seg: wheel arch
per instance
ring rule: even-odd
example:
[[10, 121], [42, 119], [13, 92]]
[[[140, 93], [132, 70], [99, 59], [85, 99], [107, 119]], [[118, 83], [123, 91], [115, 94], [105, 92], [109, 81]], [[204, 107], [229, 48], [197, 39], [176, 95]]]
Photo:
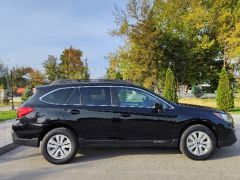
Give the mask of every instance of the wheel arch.
[[38, 141], [38, 145], [39, 147], [40, 143], [43, 139], [46, 134], [50, 131], [57, 128], [65, 128], [70, 130], [74, 133], [76, 137], [78, 137], [77, 134], [77, 133], [70, 125], [62, 123], [55, 123], [50, 125], [49, 125], [44, 128], [40, 134]]
[[179, 136], [180, 138], [179, 137], [178, 147], [180, 144], [180, 140], [182, 136], [182, 135], [186, 129], [190, 127], [191, 126], [200, 124], [198, 125], [201, 125], [208, 127], [211, 131], [212, 131], [216, 138], [217, 144], [218, 147], [218, 138], [214, 124], [209, 122], [208, 120], [200, 120], [202, 121], [196, 120], [198, 121], [193, 121], [189, 122], [183, 126], [183, 127], [180, 132]]

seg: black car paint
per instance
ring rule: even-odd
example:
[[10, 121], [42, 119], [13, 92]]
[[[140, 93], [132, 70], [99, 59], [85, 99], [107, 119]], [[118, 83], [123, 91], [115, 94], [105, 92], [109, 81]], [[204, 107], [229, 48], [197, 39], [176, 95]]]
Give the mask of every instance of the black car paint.
[[[57, 127], [66, 127], [74, 131], [78, 139], [81, 146], [118, 146], [131, 145], [135, 146], [139, 145], [144, 146], [160, 146], [177, 147], [182, 133], [189, 126], [193, 124], [203, 124], [210, 128], [216, 136], [218, 143], [218, 147], [230, 145], [237, 141], [233, 124], [223, 120], [213, 113], [221, 113], [221, 111], [203, 107], [171, 103], [159, 96], [158, 97], [162, 99], [170, 105], [168, 109], [164, 109], [160, 112], [157, 112], [152, 108], [120, 107], [110, 105], [108, 106], [94, 106], [72, 105], [56, 105], [43, 102], [38, 99], [48, 92], [63, 86], [51, 86], [41, 87], [37, 89], [37, 93], [28, 101], [22, 107], [35, 107], [34, 111], [22, 118], [15, 121], [12, 126], [13, 132], [13, 141], [16, 143], [29, 146], [38, 146], [44, 135], [50, 130]], [[128, 87], [141, 88], [133, 85], [125, 85]], [[102, 86], [103, 84], [96, 84], [90, 86]], [[114, 85], [106, 83], [104, 86], [112, 86]], [[77, 83], [76, 87], [85, 86]], [[70, 87], [74, 87], [74, 85], [67, 85]], [[114, 86], [119, 86], [115, 84]]]

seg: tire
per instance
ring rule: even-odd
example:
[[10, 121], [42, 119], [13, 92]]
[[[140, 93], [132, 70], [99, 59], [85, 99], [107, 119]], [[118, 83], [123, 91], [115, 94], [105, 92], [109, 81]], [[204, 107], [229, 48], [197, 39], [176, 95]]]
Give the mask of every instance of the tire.
[[187, 128], [183, 133], [180, 140], [180, 149], [182, 153], [183, 153], [190, 158], [194, 160], [205, 160], [211, 157], [213, 154], [216, 148], [216, 138], [213, 132], [207, 127], [199, 124], [197, 125], [193, 125]]
[[70, 162], [75, 156], [77, 152], [78, 148], [77, 138], [76, 137], [74, 133], [70, 130], [66, 128], [57, 128], [48, 132], [44, 137], [41, 146], [42, 155], [43, 155], [45, 159], [51, 163], [56, 164], [64, 164]]

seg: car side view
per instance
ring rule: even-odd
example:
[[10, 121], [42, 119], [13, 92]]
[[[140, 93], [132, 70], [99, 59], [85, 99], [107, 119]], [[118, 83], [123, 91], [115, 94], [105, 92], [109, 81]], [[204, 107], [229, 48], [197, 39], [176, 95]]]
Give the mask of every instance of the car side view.
[[194, 160], [204, 160], [210, 158], [217, 147], [228, 146], [233, 144], [237, 141], [232, 117], [228, 114], [222, 111], [205, 107], [172, 103], [157, 94], [146, 89], [132, 84], [128, 82], [116, 80], [91, 80], [87, 81], [69, 80], [57, 80], [50, 85], [37, 87], [34, 95], [18, 109], [17, 118], [12, 127], [12, 133], [13, 141], [18, 144], [35, 147], [41, 147], [42, 153], [45, 159], [50, 162], [56, 164], [63, 164], [72, 160], [75, 156], [79, 148], [86, 147], [113, 147], [130, 146], [137, 147], [141, 146], [158, 147], [179, 147], [182, 153]]

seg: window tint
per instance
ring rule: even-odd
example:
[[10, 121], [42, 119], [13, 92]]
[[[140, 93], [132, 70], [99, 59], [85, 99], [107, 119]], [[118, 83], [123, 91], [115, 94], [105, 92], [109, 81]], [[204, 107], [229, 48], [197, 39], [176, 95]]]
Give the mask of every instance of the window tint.
[[154, 107], [155, 103], [160, 103], [158, 99], [142, 91], [136, 89], [130, 88], [119, 87], [115, 87], [114, 89], [115, 95], [114, 101], [114, 105], [122, 106], [145, 107]]
[[79, 88], [75, 88], [72, 94], [68, 99], [66, 103], [66, 104], [71, 105], [80, 104], [80, 89]]
[[50, 94], [45, 95], [47, 96], [43, 96], [42, 100], [49, 103], [58, 104], [65, 104], [65, 103], [69, 97], [73, 92], [74, 88], [67, 88], [65, 89], [59, 89], [50, 93]]
[[109, 88], [105, 87], [87, 87], [85, 88], [81, 88], [81, 104], [84, 105], [110, 105], [110, 93]]

